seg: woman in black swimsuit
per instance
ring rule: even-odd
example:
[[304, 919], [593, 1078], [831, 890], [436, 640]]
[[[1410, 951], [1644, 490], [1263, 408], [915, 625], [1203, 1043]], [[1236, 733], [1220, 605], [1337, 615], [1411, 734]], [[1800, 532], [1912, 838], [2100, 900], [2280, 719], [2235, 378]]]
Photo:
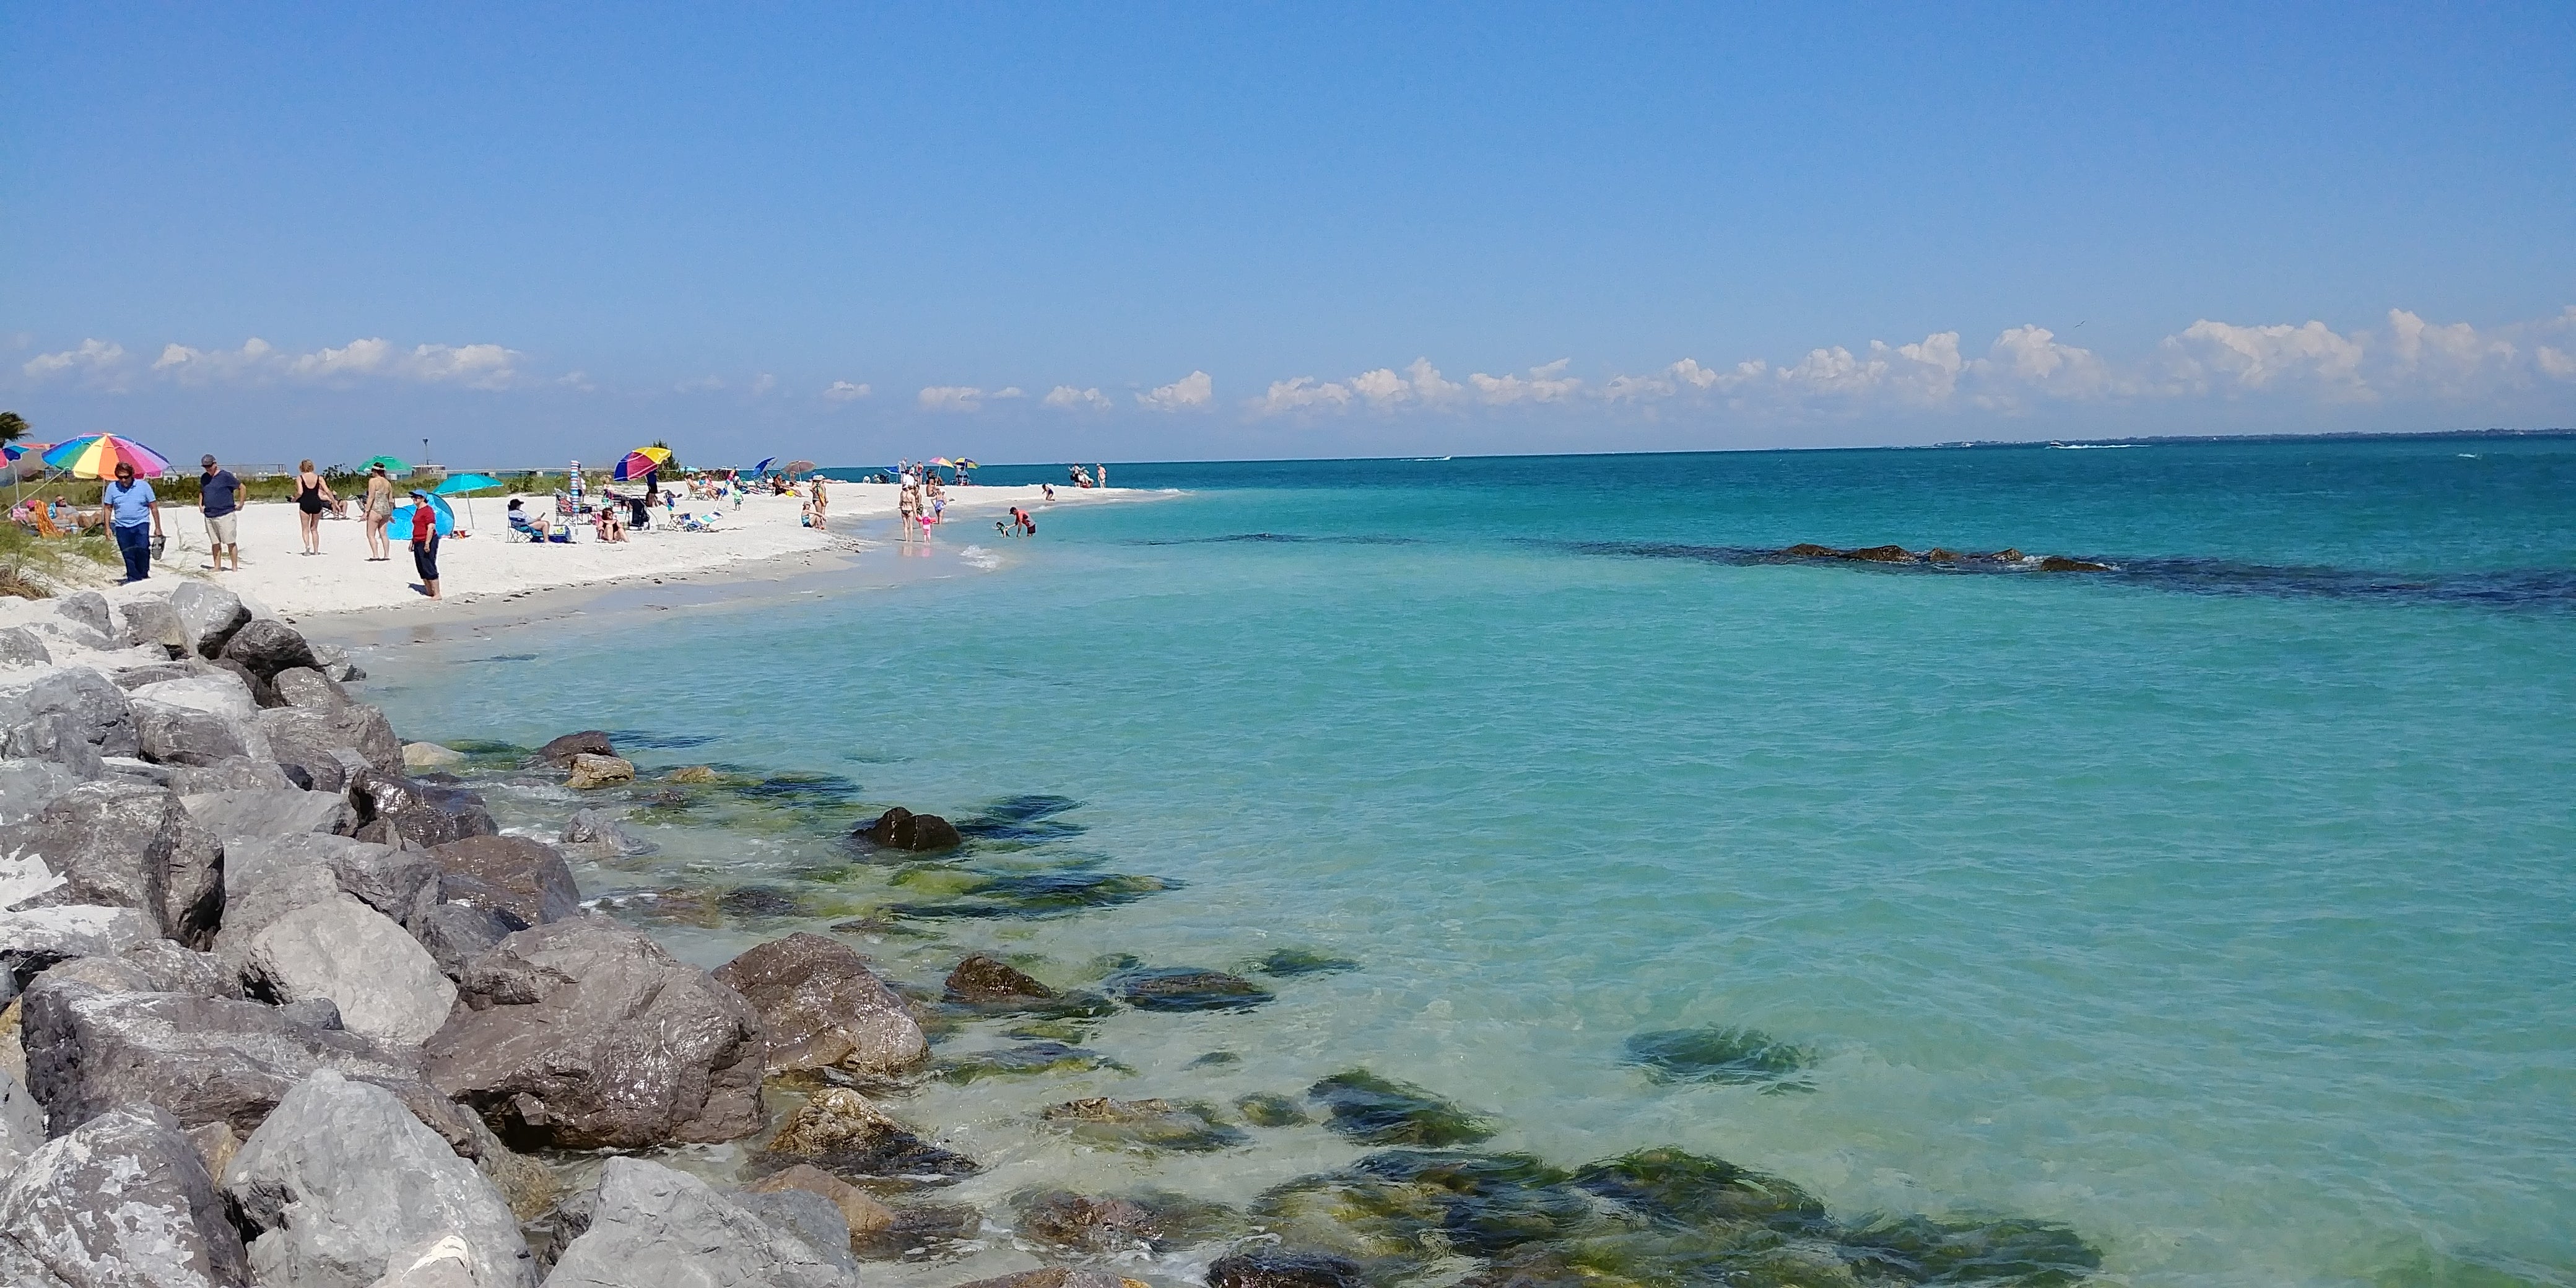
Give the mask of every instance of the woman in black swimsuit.
[[305, 555], [319, 555], [319, 519], [324, 510], [336, 500], [326, 481], [315, 470], [313, 460], [305, 459], [300, 463], [296, 494]]

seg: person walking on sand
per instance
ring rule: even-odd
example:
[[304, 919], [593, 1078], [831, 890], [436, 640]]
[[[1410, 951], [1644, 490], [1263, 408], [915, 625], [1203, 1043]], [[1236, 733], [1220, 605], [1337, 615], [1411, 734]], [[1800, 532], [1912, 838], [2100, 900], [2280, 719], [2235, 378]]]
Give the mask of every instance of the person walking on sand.
[[103, 499], [110, 512], [111, 531], [124, 563], [126, 585], [148, 579], [151, 554], [151, 540], [161, 534], [161, 520], [157, 496], [149, 484], [138, 480], [133, 464], [121, 461], [115, 467], [115, 480], [103, 489]]
[[301, 534], [305, 549], [300, 553], [307, 555], [319, 555], [319, 518], [334, 498], [326, 480], [317, 472], [311, 459], [301, 460], [296, 481], [296, 500], [300, 513]]
[[899, 540], [908, 542], [913, 534], [914, 522], [919, 510], [920, 503], [918, 493], [908, 485], [899, 491], [898, 512], [899, 517], [898, 532]]
[[216, 456], [208, 454], [202, 457], [201, 508], [209, 536], [211, 562], [210, 569], [219, 572], [225, 570], [225, 557], [230, 556], [232, 570], [240, 571], [237, 534], [241, 484], [231, 471], [220, 469]]
[[409, 542], [424, 595], [433, 600], [441, 599], [437, 559], [439, 540], [434, 509], [426, 493], [415, 488], [411, 493], [414, 503], [410, 524]]
[[390, 561], [391, 544], [387, 530], [393, 514], [393, 490], [386, 465], [381, 461], [371, 464], [366, 486], [364, 511], [370, 554], [368, 561]]
[[812, 480], [813, 527], [818, 531], [826, 528], [828, 500], [824, 479], [819, 473]]

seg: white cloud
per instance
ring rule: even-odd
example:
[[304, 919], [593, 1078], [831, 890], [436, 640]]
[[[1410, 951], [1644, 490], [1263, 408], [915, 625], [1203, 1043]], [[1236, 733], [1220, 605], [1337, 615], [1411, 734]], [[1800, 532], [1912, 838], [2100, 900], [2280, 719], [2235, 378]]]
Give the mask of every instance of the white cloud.
[[1469, 375], [1468, 384], [1475, 389], [1480, 400], [1491, 405], [1559, 402], [1571, 397], [1582, 388], [1583, 380], [1562, 374], [1571, 360], [1560, 359], [1541, 366], [1530, 368], [1526, 376], [1507, 375], [1499, 377], [1478, 373]]
[[1273, 382], [1264, 397], [1252, 402], [1252, 410], [1258, 415], [1275, 415], [1306, 411], [1347, 409], [1353, 398], [1353, 389], [1339, 382], [1320, 383], [1312, 377], [1298, 377], [1290, 380]]
[[866, 398], [872, 395], [872, 387], [865, 383], [855, 383], [845, 380], [836, 380], [822, 391], [821, 396], [827, 400], [837, 402], [848, 402]]
[[773, 391], [778, 383], [775, 376], [769, 373], [760, 373], [751, 384], [750, 391], [753, 397], [762, 397]]
[[344, 387], [372, 378], [431, 384], [449, 383], [488, 391], [509, 387], [517, 377], [516, 362], [522, 355], [501, 345], [487, 343], [462, 345], [424, 344], [404, 350], [379, 337], [359, 339], [337, 348], [326, 347], [307, 353], [287, 353], [254, 336], [236, 350], [203, 350], [175, 343], [167, 344], [150, 368], [155, 373], [185, 384], [290, 382]]
[[998, 400], [1021, 399], [1026, 397], [1025, 391], [1016, 386], [1009, 386], [993, 391], [989, 396], [994, 399]]
[[684, 394], [722, 391], [728, 386], [722, 379], [712, 374], [678, 383], [673, 386], [673, 392]]
[[555, 384], [584, 393], [595, 392], [597, 387], [583, 370], [573, 370], [556, 379]]
[[1172, 383], [1135, 396], [1139, 405], [1149, 410], [1168, 412], [1204, 408], [1213, 398], [1213, 380], [1205, 371], [1195, 370], [1188, 375]]
[[971, 412], [979, 410], [987, 396], [986, 391], [978, 387], [956, 386], [929, 386], [921, 389], [917, 397], [918, 404], [923, 410], [953, 412]]
[[1041, 399], [1045, 406], [1063, 409], [1101, 411], [1111, 410], [1115, 404], [1097, 388], [1079, 388], [1069, 385], [1057, 385]]
[[1357, 407], [1380, 413], [1418, 407], [1434, 409], [1458, 405], [1466, 399], [1466, 387], [1448, 380], [1425, 358], [1418, 357], [1400, 373], [1392, 368], [1378, 368], [1341, 381], [1323, 382], [1309, 376], [1273, 383], [1265, 395], [1246, 404], [1255, 415], [1264, 416], [1298, 413], [1341, 412]]
[[2162, 376], [2172, 393], [2229, 395], [2296, 387], [2310, 389], [2334, 401], [2366, 400], [2376, 396], [2361, 374], [2364, 346], [2315, 320], [2299, 325], [2282, 324], [2242, 326], [2203, 319], [2161, 343]]
[[90, 384], [103, 385], [119, 383], [127, 354], [120, 344], [91, 338], [75, 348], [54, 353], [39, 354], [22, 365], [22, 372], [31, 379], [44, 380], [60, 375], [70, 374]]

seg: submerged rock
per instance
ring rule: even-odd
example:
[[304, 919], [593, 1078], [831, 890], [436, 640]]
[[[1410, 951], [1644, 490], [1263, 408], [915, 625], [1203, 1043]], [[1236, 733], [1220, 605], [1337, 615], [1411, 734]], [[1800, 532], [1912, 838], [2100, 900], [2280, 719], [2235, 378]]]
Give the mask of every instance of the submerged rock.
[[863, 1235], [853, 1234], [852, 1249], [862, 1256], [876, 1258], [917, 1257], [940, 1250], [941, 1245], [971, 1240], [981, 1231], [984, 1221], [982, 1212], [971, 1206], [958, 1204], [908, 1203], [891, 1208], [895, 1222], [887, 1228]]
[[754, 1156], [754, 1167], [778, 1169], [805, 1162], [837, 1176], [927, 1184], [947, 1184], [981, 1169], [969, 1158], [928, 1144], [854, 1090], [832, 1087], [810, 1097]]
[[1360, 963], [1354, 960], [1301, 948], [1283, 948], [1263, 956], [1252, 963], [1252, 969], [1275, 978], [1290, 978], [1308, 975], [1345, 972], [1359, 969]]
[[1104, 1069], [1132, 1071], [1099, 1053], [1053, 1041], [1040, 1041], [1017, 1046], [952, 1055], [938, 1062], [936, 1074], [946, 1080], [963, 1083], [994, 1076], [1025, 1076]]
[[1131, 1196], [1086, 1195], [1067, 1190], [1041, 1190], [1017, 1195], [1017, 1232], [1024, 1237], [1069, 1250], [1098, 1255], [1164, 1250], [1231, 1236], [1245, 1229], [1242, 1216], [1231, 1208], [1164, 1192], [1149, 1192]]
[[773, 1193], [788, 1189], [798, 1189], [820, 1196], [833, 1203], [841, 1214], [853, 1244], [895, 1227], [897, 1220], [896, 1210], [840, 1179], [810, 1164], [799, 1163], [764, 1177], [745, 1188], [751, 1193]]
[[1317, 1081], [1307, 1095], [1325, 1105], [1330, 1115], [1327, 1126], [1338, 1134], [1369, 1144], [1421, 1146], [1439, 1148], [1478, 1143], [1494, 1135], [1491, 1122], [1416, 1085], [1382, 1077], [1365, 1070], [1353, 1070]]
[[961, 961], [944, 980], [944, 990], [948, 1000], [973, 1005], [1005, 1004], [1023, 1000], [1040, 1000], [1056, 997], [1055, 990], [1027, 974], [993, 957], [983, 954], [974, 954]]
[[1716, 1159], [1673, 1148], [1654, 1148], [1583, 1166], [1572, 1175], [1576, 1187], [1652, 1219], [1695, 1225], [1718, 1223], [1751, 1223], [1791, 1233], [1814, 1233], [1828, 1224], [1825, 1206], [1793, 1183]]
[[1207, 1273], [1208, 1288], [1367, 1288], [1367, 1279], [1359, 1263], [1333, 1254], [1280, 1247], [1257, 1247], [1229, 1254], [1211, 1265]]
[[909, 871], [897, 877], [897, 886], [942, 896], [938, 901], [914, 901], [892, 904], [888, 911], [913, 918], [1040, 918], [1129, 903], [1179, 887], [1179, 881], [1153, 876], [1075, 870], [997, 875], [934, 867]]
[[2040, 572], [2086, 572], [2111, 571], [2111, 565], [2068, 557], [2051, 555], [2040, 559], [2038, 567]]
[[889, 809], [874, 822], [860, 829], [856, 834], [881, 847], [914, 852], [932, 852], [953, 849], [962, 843], [962, 837], [956, 827], [942, 816], [916, 813], [897, 805]]
[[587, 730], [554, 738], [536, 750], [532, 758], [535, 762], [561, 769], [570, 769], [577, 755], [615, 756], [615, 750], [609, 734], [599, 730]]
[[1655, 1082], [1700, 1082], [1734, 1084], [1773, 1084], [1777, 1090], [1813, 1090], [1812, 1085], [1792, 1080], [1816, 1060], [1812, 1049], [1782, 1042], [1756, 1029], [1715, 1025], [1692, 1029], [1657, 1030], [1633, 1034], [1625, 1044], [1624, 1063], [1642, 1067]]
[[1266, 1129], [1308, 1124], [1314, 1120], [1291, 1097], [1274, 1093], [1251, 1093], [1236, 1099], [1234, 1106], [1252, 1125]]
[[1108, 982], [1113, 994], [1134, 1008], [1152, 1011], [1244, 1011], [1274, 1000], [1275, 995], [1244, 978], [1217, 971], [1177, 967], [1173, 968], [1140, 968], [1120, 973]]
[[583, 753], [572, 756], [566, 786], [576, 790], [586, 790], [632, 782], [635, 778], [635, 767], [631, 762], [614, 756]]
[[1244, 1132], [1222, 1121], [1212, 1106], [1195, 1102], [1175, 1102], [1159, 1099], [1123, 1101], [1103, 1096], [1057, 1104], [1043, 1111], [1042, 1119], [1050, 1126], [1086, 1143], [1145, 1152], [1171, 1151], [1206, 1152], [1243, 1145], [1250, 1139]]
[[1980, 1282], [2039, 1288], [2078, 1283], [2100, 1267], [2102, 1254], [2064, 1224], [2021, 1218], [1946, 1221], [1919, 1216], [1880, 1219], [1843, 1235], [1845, 1256], [1857, 1267], [1874, 1276], [1918, 1283], [1950, 1284]]

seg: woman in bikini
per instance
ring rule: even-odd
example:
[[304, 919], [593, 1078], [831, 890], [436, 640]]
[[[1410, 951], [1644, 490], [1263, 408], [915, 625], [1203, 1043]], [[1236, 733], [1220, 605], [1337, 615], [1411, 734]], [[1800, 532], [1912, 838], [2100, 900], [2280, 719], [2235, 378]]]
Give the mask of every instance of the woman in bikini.
[[386, 466], [380, 462], [371, 466], [366, 485], [365, 508], [366, 534], [371, 552], [369, 561], [389, 561], [391, 548], [387, 529], [393, 513], [393, 491]]
[[322, 513], [335, 499], [326, 481], [316, 471], [312, 460], [306, 459], [300, 462], [296, 496], [305, 555], [319, 555], [319, 520]]

